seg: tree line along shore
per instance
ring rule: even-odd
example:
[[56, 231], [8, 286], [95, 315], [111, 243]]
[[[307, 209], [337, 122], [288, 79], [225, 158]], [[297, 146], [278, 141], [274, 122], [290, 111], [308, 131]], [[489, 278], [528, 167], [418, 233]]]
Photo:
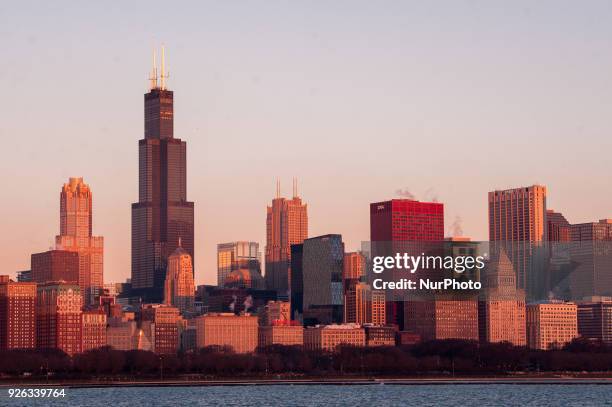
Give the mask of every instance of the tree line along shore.
[[180, 378], [184, 380], [201, 380], [219, 378], [305, 378], [328, 377], [348, 378], [353, 377], [439, 377], [499, 376], [523, 374], [536, 376], [546, 372], [560, 372], [580, 374], [596, 372], [598, 377], [612, 377], [612, 349], [603, 343], [576, 339], [560, 349], [543, 351], [514, 346], [508, 343], [483, 343], [459, 340], [439, 340], [420, 343], [412, 346], [363, 348], [346, 346], [340, 347], [334, 352], [308, 351], [298, 346], [273, 346], [259, 349], [254, 353], [245, 354], [235, 353], [231, 348], [213, 346], [199, 349], [198, 351], [173, 355], [161, 355], [146, 351], [121, 351], [105, 347], [71, 357], [58, 350], [13, 350], [0, 352], [0, 378], [6, 381], [85, 380], [105, 378], [111, 380], [131, 380]]

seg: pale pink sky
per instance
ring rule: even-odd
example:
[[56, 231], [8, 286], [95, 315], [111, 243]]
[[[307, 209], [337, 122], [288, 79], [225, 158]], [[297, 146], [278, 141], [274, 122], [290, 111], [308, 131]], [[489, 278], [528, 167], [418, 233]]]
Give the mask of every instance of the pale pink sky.
[[486, 194], [488, 190], [540, 183], [549, 186], [549, 207], [563, 212], [572, 223], [612, 217], [611, 161], [612, 141], [612, 2], [500, 2], [482, 1], [426, 3], [350, 1], [324, 2], [193, 2], [170, 7], [168, 2], [146, 2], [123, 5], [14, 2], [0, 6], [1, 156], [0, 266], [3, 274], [29, 268], [30, 253], [48, 250], [59, 229], [59, 191], [70, 176], [82, 176], [94, 191], [94, 232], [105, 237], [105, 281], [121, 281], [130, 276], [130, 204], [137, 199], [137, 144], [143, 133], [143, 101], [153, 42], [166, 42], [171, 87], [175, 92], [175, 134], [188, 142], [188, 197], [195, 202], [196, 234], [196, 283], [214, 283], [216, 243], [235, 240], [254, 240], [265, 246], [265, 209], [274, 194], [275, 179], [280, 176], [285, 196], [291, 193], [291, 177], [299, 177], [301, 197], [309, 204], [310, 234], [342, 233], [348, 250], [356, 250], [369, 235], [368, 203], [393, 198], [397, 189], [406, 187], [422, 200], [437, 198], [444, 203], [447, 227], [460, 215], [466, 235], [486, 240]]

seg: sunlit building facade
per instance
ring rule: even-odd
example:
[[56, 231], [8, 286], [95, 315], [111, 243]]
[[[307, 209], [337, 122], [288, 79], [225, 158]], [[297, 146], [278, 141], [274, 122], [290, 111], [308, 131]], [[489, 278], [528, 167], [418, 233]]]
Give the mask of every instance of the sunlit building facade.
[[5, 274], [0, 277], [0, 350], [21, 349], [32, 349], [36, 347], [36, 319], [35, 315], [36, 299], [37, 290], [36, 283], [30, 282], [15, 282], [9, 279]]
[[344, 322], [349, 323], [383, 325], [385, 324], [385, 312], [386, 300], [384, 291], [373, 290], [369, 284], [360, 282], [352, 286], [345, 292], [344, 299]]
[[36, 319], [36, 341], [38, 349], [59, 349], [70, 355], [82, 352], [82, 311], [83, 299], [78, 284], [59, 282], [49, 282], [38, 285], [37, 294]]
[[236, 315], [232, 313], [210, 313], [196, 318], [197, 344], [198, 348], [209, 346], [227, 346], [232, 348], [235, 353], [250, 353], [254, 352], [258, 345], [258, 320], [257, 316], [249, 315]]
[[143, 321], [150, 322], [150, 324], [142, 324], [141, 329], [148, 328], [152, 346], [152, 351], [158, 354], [174, 354], [179, 350], [180, 340], [180, 334], [179, 329], [181, 320], [178, 308], [170, 306], [157, 304], [147, 304], [142, 310], [142, 317]]
[[280, 188], [277, 184], [277, 196], [272, 201], [272, 205], [267, 207], [266, 225], [265, 272], [266, 288], [276, 290], [280, 298], [288, 298], [291, 275], [290, 271], [291, 261], [291, 245], [301, 243], [308, 237], [308, 223], [307, 206], [297, 194], [297, 189], [294, 183], [294, 195], [292, 199], [280, 198]]
[[278, 324], [267, 326], [260, 326], [258, 329], [258, 346], [263, 347], [275, 345], [294, 346], [302, 346], [304, 343], [304, 328], [300, 325], [286, 323], [284, 324]]
[[179, 309], [180, 313], [191, 312], [194, 310], [194, 303], [195, 289], [191, 256], [180, 245], [168, 259], [168, 269], [166, 277], [164, 295], [164, 303], [175, 307]]
[[548, 236], [547, 225], [547, 190], [545, 186], [538, 185], [488, 192], [489, 236], [489, 240], [506, 250], [516, 272], [518, 288], [526, 289], [529, 298], [538, 298], [545, 294], [549, 288], [542, 285], [541, 280], [542, 276], [538, 253]]
[[571, 341], [578, 336], [577, 309], [577, 304], [559, 301], [550, 301], [527, 305], [527, 340], [529, 348], [541, 350], [559, 349]]
[[516, 276], [513, 266], [505, 251], [501, 249], [499, 253], [494, 254], [487, 265], [482, 277], [483, 288], [480, 295], [478, 312], [479, 332], [479, 338], [481, 342], [509, 342], [516, 346], [526, 346], [526, 317], [525, 294], [523, 290], [516, 288]]
[[107, 317], [103, 310], [88, 310], [82, 312], [82, 352], [97, 349], [107, 345]]
[[100, 292], [103, 286], [103, 237], [92, 235], [92, 221], [93, 217], [92, 192], [89, 186], [83, 182], [83, 178], [70, 178], [68, 183], [63, 185], [60, 195], [60, 234], [55, 238], [56, 249], [76, 252], [79, 256], [79, 268], [78, 281], [85, 304], [92, 304]]
[[347, 346], [362, 347], [366, 346], [366, 340], [365, 329], [361, 326], [357, 324], [345, 324], [337, 325], [320, 325], [304, 328], [304, 348], [308, 350], [316, 350], [332, 352], [337, 351], [339, 346]]

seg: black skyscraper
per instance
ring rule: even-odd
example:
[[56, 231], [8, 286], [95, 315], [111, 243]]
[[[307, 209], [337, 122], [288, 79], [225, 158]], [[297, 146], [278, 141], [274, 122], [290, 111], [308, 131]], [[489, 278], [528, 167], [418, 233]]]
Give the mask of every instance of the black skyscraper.
[[142, 297], [144, 301], [161, 302], [163, 298], [163, 290], [166, 272], [167, 258], [177, 248], [180, 237], [183, 247], [194, 258], [194, 203], [187, 201], [186, 184], [186, 142], [173, 137], [173, 92], [165, 89], [164, 62], [162, 53], [162, 65], [161, 86], [157, 85], [157, 76], [155, 67], [152, 75], [150, 92], [145, 95], [145, 130], [144, 139], [139, 141], [139, 199], [137, 203], [132, 204], [132, 282], [133, 294]]

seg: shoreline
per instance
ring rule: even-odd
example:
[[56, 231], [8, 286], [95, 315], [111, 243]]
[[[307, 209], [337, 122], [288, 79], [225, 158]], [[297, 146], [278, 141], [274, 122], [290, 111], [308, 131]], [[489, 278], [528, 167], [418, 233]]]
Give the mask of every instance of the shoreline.
[[224, 386], [309, 385], [335, 385], [339, 386], [372, 385], [508, 385], [612, 385], [612, 377], [479, 377], [449, 378], [354, 378], [344, 379], [340, 378], [330, 379], [254, 379], [232, 380], [153, 380], [131, 381], [91, 381], [43, 382], [25, 382], [17, 381], [0, 383], [0, 388], [95, 388], [120, 387], [199, 387]]

